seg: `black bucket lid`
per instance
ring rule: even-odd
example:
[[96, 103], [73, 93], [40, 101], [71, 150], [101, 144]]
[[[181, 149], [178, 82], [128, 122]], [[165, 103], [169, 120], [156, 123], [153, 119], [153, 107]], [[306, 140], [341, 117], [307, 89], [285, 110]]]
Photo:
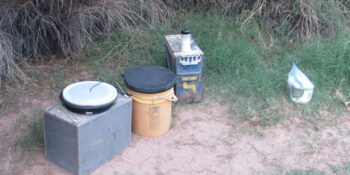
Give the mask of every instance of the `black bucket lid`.
[[191, 31], [189, 29], [185, 28], [186, 29], [181, 30], [181, 34], [191, 34]]
[[144, 67], [133, 68], [126, 71], [123, 74], [124, 79], [127, 87], [132, 90], [143, 93], [156, 93], [168, 90], [174, 86], [176, 78], [176, 76], [173, 72], [168, 69], [164, 67], [158, 66], [142, 66]]

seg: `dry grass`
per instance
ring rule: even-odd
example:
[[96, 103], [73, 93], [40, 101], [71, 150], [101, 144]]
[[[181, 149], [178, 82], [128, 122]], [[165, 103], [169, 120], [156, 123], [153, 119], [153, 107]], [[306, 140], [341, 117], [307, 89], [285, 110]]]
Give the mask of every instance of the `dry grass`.
[[222, 0], [198, 0], [194, 1], [180, 0], [165, 0], [166, 4], [174, 8], [181, 8], [192, 9], [200, 11], [204, 10], [208, 11], [212, 10], [219, 11], [224, 15], [235, 14], [239, 14], [243, 18], [243, 24], [255, 18], [259, 18], [267, 29], [268, 30], [276, 33], [286, 29], [283, 34], [295, 34], [294, 36], [304, 39], [309, 39], [316, 34], [333, 35], [336, 31], [337, 25], [345, 20], [346, 11], [349, 1], [321, 0], [282, 0]]
[[0, 87], [3, 80], [2, 77], [5, 77], [15, 81], [22, 80], [22, 82], [26, 80], [26, 76], [18, 65], [15, 61], [20, 57], [16, 52], [13, 47], [10, 36], [7, 34], [0, 31]]
[[165, 19], [168, 14], [167, 8], [161, 0], [101, 0], [97, 1], [91, 0], [24, 0], [8, 1], [0, 1], [0, 77], [13, 80], [19, 80], [24, 79], [25, 74], [19, 69], [16, 63], [21, 60], [40, 62], [50, 57], [51, 55], [62, 54], [67, 57], [74, 56], [81, 52], [87, 42], [91, 41], [97, 35], [107, 34], [106, 33], [138, 24], [153, 24], [160, 23]]
[[41, 62], [53, 55], [61, 54], [66, 57], [73, 57], [79, 54], [87, 43], [92, 41], [95, 36], [105, 34], [120, 29], [141, 24], [156, 24], [164, 22], [171, 12], [180, 9], [203, 11], [215, 11], [225, 15], [239, 14], [243, 25], [252, 21], [258, 21], [263, 30], [269, 31], [273, 34], [287, 36], [307, 40], [318, 34], [336, 38], [337, 29], [344, 23], [345, 18], [348, 13], [347, 9], [350, 5], [348, 0], [339, 1], [335, 0], [287, 0], [281, 1], [275, 0], [154, 0], [33, 0], [0, 0], [0, 87], [3, 79], [20, 80], [26, 80], [25, 75], [17, 65], [19, 61], [30, 61]]

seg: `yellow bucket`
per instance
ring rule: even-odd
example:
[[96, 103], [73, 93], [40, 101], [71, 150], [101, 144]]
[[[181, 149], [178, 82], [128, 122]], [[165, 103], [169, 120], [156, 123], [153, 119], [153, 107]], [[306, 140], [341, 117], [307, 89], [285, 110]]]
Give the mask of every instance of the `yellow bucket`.
[[132, 95], [133, 102], [132, 107], [132, 128], [133, 132], [139, 135], [146, 136], [159, 136], [165, 133], [170, 129], [172, 108], [171, 106], [173, 101], [177, 101], [177, 97], [173, 94], [175, 93], [172, 87], [171, 89], [157, 93], [144, 93], [138, 92], [128, 89], [128, 93]]

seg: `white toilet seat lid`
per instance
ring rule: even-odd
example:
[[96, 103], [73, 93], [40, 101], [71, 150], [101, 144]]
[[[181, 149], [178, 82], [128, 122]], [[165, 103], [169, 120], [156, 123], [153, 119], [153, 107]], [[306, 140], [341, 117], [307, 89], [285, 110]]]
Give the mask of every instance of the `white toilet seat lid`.
[[118, 93], [116, 89], [111, 85], [103, 82], [95, 81], [82, 81], [70, 85], [66, 87], [63, 91], [62, 96], [67, 102], [77, 106], [103, 106], [112, 103], [117, 97]]

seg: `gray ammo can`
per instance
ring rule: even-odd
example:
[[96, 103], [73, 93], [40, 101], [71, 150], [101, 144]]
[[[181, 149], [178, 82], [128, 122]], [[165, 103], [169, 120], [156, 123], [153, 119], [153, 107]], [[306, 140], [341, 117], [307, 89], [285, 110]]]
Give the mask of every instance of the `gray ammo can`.
[[70, 111], [61, 104], [47, 108], [44, 112], [44, 122], [45, 152], [47, 160], [54, 163], [63, 168], [76, 175], [85, 175], [91, 172], [107, 161], [113, 158], [131, 144], [131, 107], [132, 109], [131, 99], [118, 94], [118, 98], [111, 108], [102, 113], [88, 116], [74, 113]]
[[176, 35], [166, 35], [165, 38], [168, 67], [170, 69], [175, 73], [177, 77], [175, 87], [175, 91], [176, 95], [181, 102], [185, 102], [190, 103], [195, 102], [199, 102], [202, 100], [204, 63], [204, 54], [195, 41], [191, 39], [191, 51], [187, 51], [185, 52], [181, 50], [182, 43], [180, 34]]

